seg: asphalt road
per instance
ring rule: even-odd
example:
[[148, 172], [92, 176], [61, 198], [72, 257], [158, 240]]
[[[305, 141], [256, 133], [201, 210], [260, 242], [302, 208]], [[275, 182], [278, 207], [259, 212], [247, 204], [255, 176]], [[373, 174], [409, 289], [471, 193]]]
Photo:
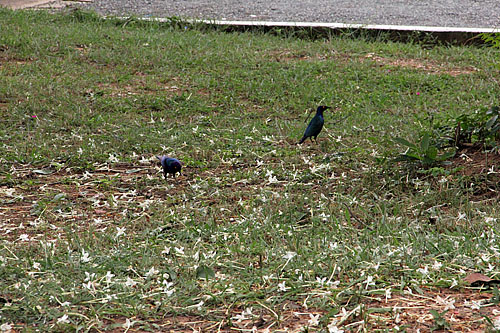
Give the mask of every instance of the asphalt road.
[[427, 0], [249, 0], [243, 1], [239, 0], [94, 0], [91, 2], [77, 5], [86, 8], [93, 9], [102, 14], [108, 15], [125, 16], [131, 15], [153, 17], [166, 17], [173, 16], [208, 19], [228, 20], [273, 21], [306, 22], [345, 23], [376, 24], [458, 27], [495, 28], [500, 27], [500, 0], [441, 0], [437, 1]]

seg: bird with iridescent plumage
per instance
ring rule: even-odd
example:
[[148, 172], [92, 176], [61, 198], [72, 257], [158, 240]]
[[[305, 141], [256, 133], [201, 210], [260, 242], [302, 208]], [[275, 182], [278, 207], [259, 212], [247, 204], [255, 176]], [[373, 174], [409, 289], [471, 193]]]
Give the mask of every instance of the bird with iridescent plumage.
[[324, 123], [324, 119], [323, 112], [328, 109], [330, 109], [330, 107], [322, 105], [318, 107], [315, 116], [312, 118], [307, 127], [303, 136], [299, 142], [299, 144], [302, 144], [308, 137], [312, 142], [313, 136], [315, 141], [317, 137], [321, 131], [323, 127]]

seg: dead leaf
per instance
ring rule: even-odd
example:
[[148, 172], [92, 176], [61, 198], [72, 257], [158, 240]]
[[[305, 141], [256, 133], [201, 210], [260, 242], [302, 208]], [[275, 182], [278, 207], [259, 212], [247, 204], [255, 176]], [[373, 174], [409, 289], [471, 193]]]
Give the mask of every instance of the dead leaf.
[[479, 273], [472, 273], [468, 275], [468, 276], [463, 279], [468, 282], [473, 286], [483, 285], [487, 285], [495, 283], [500, 283], [500, 280], [494, 280], [490, 278], [489, 277]]
[[471, 273], [465, 278], [463, 279], [471, 284], [472, 284], [479, 281], [480, 282], [491, 282], [492, 280], [492, 279], [482, 274], [478, 273]]

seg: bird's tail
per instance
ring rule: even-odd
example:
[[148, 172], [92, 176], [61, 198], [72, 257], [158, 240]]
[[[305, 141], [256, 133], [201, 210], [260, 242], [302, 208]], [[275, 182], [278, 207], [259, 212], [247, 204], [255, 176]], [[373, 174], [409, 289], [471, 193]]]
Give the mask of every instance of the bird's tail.
[[306, 138], [304, 135], [299, 142], [298, 143], [298, 144], [302, 144], [306, 139]]

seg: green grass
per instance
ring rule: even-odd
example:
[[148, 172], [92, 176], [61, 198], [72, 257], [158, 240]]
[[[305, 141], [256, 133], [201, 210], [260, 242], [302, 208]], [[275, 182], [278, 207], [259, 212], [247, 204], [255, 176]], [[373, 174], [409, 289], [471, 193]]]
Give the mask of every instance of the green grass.
[[[0, 322], [31, 330], [113, 329], [129, 318], [136, 328], [156, 330], [170, 317], [192, 315], [208, 322], [223, 322], [223, 328], [238, 324], [235, 315], [252, 306], [256, 322], [260, 314], [272, 315], [265, 326], [281, 327], [285, 317], [284, 301], [291, 301], [323, 314], [319, 328], [335, 321], [340, 327], [361, 319], [367, 329], [394, 327], [390, 321], [381, 322], [366, 314], [340, 321], [342, 307], [349, 311], [391, 291], [394, 295], [409, 288], [417, 294], [423, 287], [460, 287], [467, 272], [476, 271], [492, 276], [499, 273], [499, 212], [495, 200], [477, 200], [470, 180], [456, 174], [435, 178], [407, 171], [399, 165], [383, 162], [403, 151], [391, 141], [395, 135], [413, 140], [428, 125], [426, 118], [445, 119], [498, 103], [499, 51], [489, 48], [438, 46], [426, 49], [420, 45], [344, 37], [312, 40], [258, 33], [227, 33], [213, 29], [138, 22], [102, 21], [93, 15], [79, 12], [55, 14], [0, 9], [0, 220]], [[295, 145], [304, 130], [307, 113], [320, 103], [333, 106], [335, 111], [325, 113], [326, 123], [318, 144]], [[153, 162], [155, 153], [175, 155], [186, 164], [182, 178], [164, 180]], [[204, 267], [216, 275], [206, 280], [198, 278]]]

